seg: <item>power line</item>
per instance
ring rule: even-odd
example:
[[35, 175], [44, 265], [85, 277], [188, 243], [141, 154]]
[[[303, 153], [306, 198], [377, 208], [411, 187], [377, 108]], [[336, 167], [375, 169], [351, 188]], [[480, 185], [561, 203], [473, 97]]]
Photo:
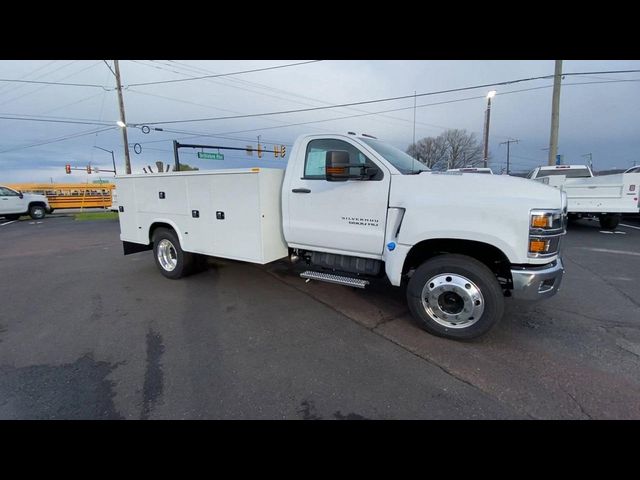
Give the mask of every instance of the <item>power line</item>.
[[[417, 97], [429, 96], [447, 93], [451, 93], [489, 87], [502, 86], [517, 83], [543, 79], [549, 79], [554, 77], [554, 75], [547, 75], [543, 76], [533, 77], [512, 80], [457, 88], [423, 93], [419, 94], [390, 97], [379, 99], [354, 102], [317, 107], [269, 112], [221, 117], [215, 117], [166, 121], [154, 122], [144, 122], [148, 125], [154, 125], [174, 123], [185, 123], [207, 121], [225, 120], [287, 114], [294, 113], [323, 110], [334, 108], [394, 101]], [[617, 73], [640, 72], [640, 70], [627, 70], [628, 71], [592, 72], [597, 74], [610, 73]], [[583, 75], [593, 73], [591, 72], [583, 72], [579, 73], [567, 73], [562, 75]]]
[[40, 118], [8, 117], [10, 116], [0, 116], [0, 119], [6, 120], [29, 121], [51, 123], [79, 124], [90, 125], [99, 125], [104, 126], [111, 125], [111, 122], [82, 121], [64, 120], [60, 120]]
[[11, 152], [19, 150], [48, 144], [76, 138], [83, 136], [91, 135], [97, 133], [118, 128], [116, 127], [109, 127], [106, 128], [84, 132], [78, 132], [78, 133], [52, 139], [28, 145], [17, 147], [11, 148], [6, 150], [0, 151], [0, 154], [5, 153]]
[[[41, 70], [46, 68], [50, 65], [56, 62], [56, 60], [54, 60], [49, 62], [44, 65], [42, 65], [34, 70], [23, 76], [21, 79], [25, 79], [27, 76], [32, 75]], [[9, 83], [5, 83], [5, 84], [0, 86], [0, 92], [3, 93], [14, 90], [17, 88], [23, 88], [20, 86], [18, 86], [13, 89], [10, 88], [6, 90], [4, 90], [6, 86], [10, 87]], [[35, 78], [39, 78], [41, 77], [37, 77]], [[45, 75], [40, 75], [43, 76]]]
[[65, 86], [71, 86], [88, 87], [92, 87], [105, 88], [104, 86], [95, 84], [68, 83], [60, 82], [39, 81], [31, 80], [9, 79], [0, 79], [1, 82], [11, 82], [18, 83], [37, 84], [52, 85]]
[[[326, 105], [331, 105], [331, 103], [326, 101], [311, 97], [298, 94], [281, 89], [276, 88], [256, 82], [252, 82], [241, 79], [227, 78], [226, 81], [244, 84], [244, 85], [253, 86], [257, 88], [280, 93], [290, 97], [296, 97]], [[232, 85], [228, 83], [213, 82], [226, 87], [236, 88], [256, 94], [275, 98], [289, 102], [309, 106], [317, 106], [310, 103], [274, 95], [252, 89], [244, 88], [237, 85]], [[193, 67], [179, 62], [169, 61], [188, 69], [192, 72], [205, 73], [210, 73], [215, 74], [215, 72], [199, 67]], [[379, 115], [382, 117], [396, 121], [407, 122], [408, 120], [387, 115]], [[365, 110], [346, 107], [345, 110], [361, 112], [368, 112]], [[375, 118], [371, 120], [379, 122], [388, 123], [381, 119]], [[420, 125], [433, 126], [422, 122], [415, 122]], [[176, 73], [186, 75], [186, 73], [170, 70]], [[153, 61], [162, 65], [167, 65], [160, 62]]]
[[[45, 85], [41, 87], [8, 100], [3, 101], [0, 105], [4, 105], [6, 104], [35, 93], [42, 90], [49, 85]], [[92, 68], [101, 63], [98, 61], [78, 71], [72, 73], [60, 79], [60, 80], [64, 80], [70, 77], [78, 74]], [[63, 66], [54, 71], [57, 71], [61, 69], [78, 61], [74, 61], [69, 64]]]
[[248, 70], [232, 72], [221, 74], [210, 75], [183, 79], [177, 79], [160, 81], [128, 84], [129, 87], [173, 83], [213, 78], [250, 73], [285, 68], [302, 65], [319, 62], [322, 60], [314, 60], [312, 61], [308, 61], [290, 64]]
[[106, 60], [103, 60], [103, 61], [108, 68], [114, 76], [115, 78], [116, 74], [109, 64]]

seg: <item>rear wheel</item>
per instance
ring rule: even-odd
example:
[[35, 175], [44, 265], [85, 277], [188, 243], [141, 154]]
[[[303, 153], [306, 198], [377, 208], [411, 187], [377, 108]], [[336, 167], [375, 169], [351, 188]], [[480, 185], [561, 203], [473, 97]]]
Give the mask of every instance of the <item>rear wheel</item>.
[[599, 217], [599, 220], [601, 228], [610, 230], [615, 229], [618, 225], [620, 221], [620, 215], [604, 215]]
[[37, 220], [44, 218], [46, 213], [45, 207], [41, 205], [33, 205], [29, 207], [29, 214], [32, 219]]
[[153, 239], [153, 251], [156, 264], [164, 277], [171, 279], [178, 279], [191, 273], [194, 260], [193, 254], [183, 251], [176, 233], [172, 230], [160, 228], [154, 232]]
[[447, 338], [464, 340], [478, 337], [489, 331], [503, 316], [504, 308], [504, 298], [502, 290], [495, 276], [488, 267], [473, 258], [456, 254], [445, 254], [432, 258], [421, 265], [412, 276], [407, 289], [407, 299], [409, 308], [414, 318], [430, 333]]

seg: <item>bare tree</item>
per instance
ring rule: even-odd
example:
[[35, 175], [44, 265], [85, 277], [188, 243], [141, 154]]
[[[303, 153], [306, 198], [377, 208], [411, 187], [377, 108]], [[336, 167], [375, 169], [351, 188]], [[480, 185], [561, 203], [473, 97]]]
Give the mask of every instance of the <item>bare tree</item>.
[[407, 153], [430, 168], [432, 168], [441, 163], [445, 160], [447, 152], [445, 142], [442, 136], [436, 137], [426, 137], [409, 146]]
[[407, 153], [431, 168], [459, 168], [471, 166], [476, 166], [482, 163], [482, 148], [474, 133], [470, 133], [465, 130], [455, 129], [450, 129], [435, 137], [426, 137], [409, 146]]

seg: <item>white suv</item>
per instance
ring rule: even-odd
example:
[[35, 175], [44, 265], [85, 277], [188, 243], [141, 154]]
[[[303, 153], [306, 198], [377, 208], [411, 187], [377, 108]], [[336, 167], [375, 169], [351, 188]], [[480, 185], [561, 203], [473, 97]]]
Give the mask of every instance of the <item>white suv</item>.
[[19, 191], [0, 185], [0, 216], [3, 216], [10, 220], [16, 220], [22, 215], [30, 215], [32, 219], [40, 219], [44, 218], [45, 214], [52, 211], [46, 196], [35, 194], [25, 194]]

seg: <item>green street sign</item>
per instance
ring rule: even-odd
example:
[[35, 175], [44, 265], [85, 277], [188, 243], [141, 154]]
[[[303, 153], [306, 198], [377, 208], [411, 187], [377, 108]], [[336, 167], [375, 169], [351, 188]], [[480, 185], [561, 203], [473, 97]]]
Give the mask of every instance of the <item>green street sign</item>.
[[224, 160], [224, 155], [219, 153], [198, 152], [197, 154], [198, 158], [208, 159], [217, 160]]

